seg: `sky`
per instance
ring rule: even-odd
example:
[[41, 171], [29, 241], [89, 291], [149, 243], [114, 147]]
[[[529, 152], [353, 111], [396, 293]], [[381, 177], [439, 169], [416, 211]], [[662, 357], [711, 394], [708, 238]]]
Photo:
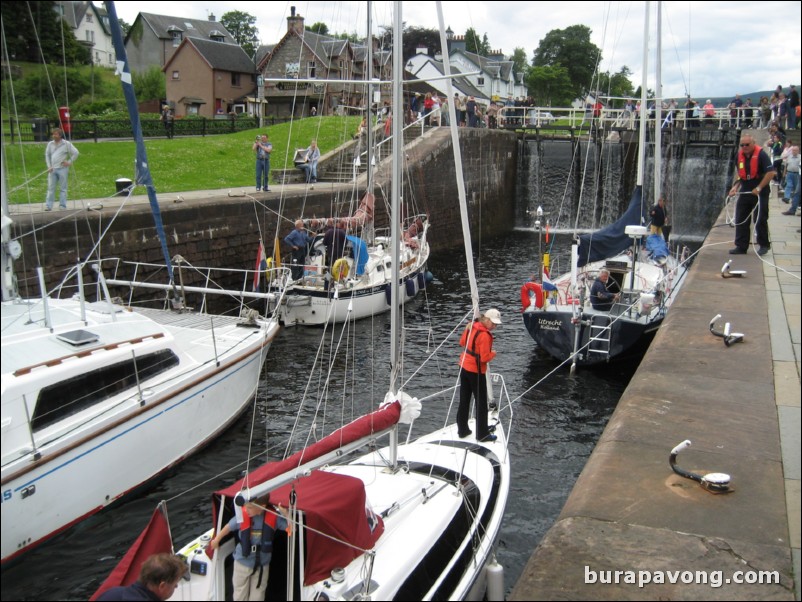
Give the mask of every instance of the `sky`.
[[[800, 83], [802, 67], [799, 41], [802, 37], [802, 4], [798, 1], [759, 3], [749, 1], [703, 2], [663, 1], [662, 70], [663, 96], [681, 98], [688, 94], [697, 99], [731, 96]], [[592, 29], [591, 41], [603, 50], [602, 71], [618, 72], [625, 64], [634, 73], [629, 77], [636, 89], [642, 81], [644, 16], [644, 2], [533, 2], [443, 1], [444, 25], [460, 35], [472, 26], [480, 36], [487, 35], [490, 46], [510, 56], [517, 47], [524, 48], [530, 61], [537, 46], [549, 31], [581, 24]], [[330, 32], [366, 33], [366, 2], [229, 2], [225, 1], [161, 2], [123, 0], [116, 2], [118, 16], [131, 24], [139, 11], [204, 19], [211, 13], [218, 19], [227, 12], [238, 10], [254, 15], [262, 44], [276, 43], [284, 34], [292, 5], [308, 25], [318, 22], [326, 23]], [[410, 26], [437, 28], [438, 19], [435, 1], [403, 2], [403, 21]], [[382, 25], [390, 25], [392, 20], [391, 2], [373, 2], [374, 33]], [[656, 53], [653, 47], [649, 56], [647, 87], [655, 89], [654, 65]], [[650, 46], [656, 45], [656, 2], [651, 2]]]

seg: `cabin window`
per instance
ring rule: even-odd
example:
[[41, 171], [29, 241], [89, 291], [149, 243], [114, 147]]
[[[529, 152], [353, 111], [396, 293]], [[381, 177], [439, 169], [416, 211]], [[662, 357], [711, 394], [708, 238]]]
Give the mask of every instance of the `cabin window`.
[[32, 420], [33, 431], [38, 431], [128, 390], [131, 395], [136, 394], [137, 374], [141, 385], [147, 380], [173, 368], [179, 364], [179, 358], [170, 350], [164, 350], [127, 360], [73, 377], [42, 389], [39, 394]]

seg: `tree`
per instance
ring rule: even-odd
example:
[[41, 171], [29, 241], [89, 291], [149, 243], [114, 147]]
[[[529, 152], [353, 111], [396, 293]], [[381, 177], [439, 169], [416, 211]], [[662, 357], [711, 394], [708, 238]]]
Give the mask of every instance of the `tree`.
[[138, 101], [157, 100], [166, 98], [166, 88], [165, 77], [160, 67], [156, 65], [152, 65], [145, 71], [133, 73], [133, 84], [136, 91]]
[[553, 66], [535, 66], [530, 69], [525, 81], [530, 95], [534, 98], [535, 106], [568, 106], [575, 98], [569, 72], [566, 68], [560, 65]]
[[[618, 72], [611, 75], [609, 71], [599, 74], [599, 78], [598, 89], [601, 94], [617, 97], [632, 97], [634, 94], [634, 88], [632, 82], [628, 79], [632, 72], [627, 66], [623, 66]], [[623, 105], [623, 101], [611, 101], [611, 106]]]
[[465, 35], [466, 51], [475, 53], [481, 56], [488, 56], [490, 52], [490, 46], [486, 32], [481, 40], [480, 39], [476, 31], [471, 27], [466, 31]]
[[512, 55], [509, 60], [513, 62], [515, 75], [522, 74], [525, 82], [529, 69], [527, 58], [527, 54], [525, 49], [521, 47], [516, 47]]
[[254, 57], [259, 45], [259, 34], [258, 29], [254, 26], [256, 22], [256, 17], [241, 11], [231, 11], [222, 15], [220, 22], [232, 35], [237, 44], [241, 46], [248, 56]]
[[328, 35], [329, 31], [328, 26], [324, 23], [320, 22], [316, 22], [310, 26], [306, 26], [305, 29], [314, 33], [321, 35]]
[[441, 49], [440, 39], [440, 35], [438, 30], [414, 26], [404, 28], [403, 39], [403, 57], [405, 61], [417, 54], [417, 50], [419, 46], [426, 47], [428, 55], [432, 56]]
[[129, 32], [131, 28], [131, 24], [127, 23], [127, 22], [120, 18], [118, 18], [118, 22], [121, 30], [123, 39], [125, 39]]
[[7, 38], [8, 55], [12, 60], [40, 63], [53, 63], [63, 65], [87, 64], [90, 59], [89, 49], [78, 43], [71, 29], [55, 9], [55, 1], [31, 2], [13, 1], [4, 3], [2, 15], [4, 28]]
[[584, 98], [590, 89], [597, 66], [601, 60], [601, 50], [590, 41], [591, 29], [583, 25], [574, 25], [562, 30], [558, 29], [551, 30], [540, 43], [534, 54], [532, 64], [536, 67], [552, 67], [561, 66], [567, 70], [570, 80], [572, 92], [572, 100], [576, 98]]

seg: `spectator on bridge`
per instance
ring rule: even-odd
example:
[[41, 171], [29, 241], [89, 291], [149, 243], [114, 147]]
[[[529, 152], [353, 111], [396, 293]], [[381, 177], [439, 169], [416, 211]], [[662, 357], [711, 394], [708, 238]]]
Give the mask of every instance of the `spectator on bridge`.
[[791, 154], [787, 163], [786, 184], [785, 195], [790, 199], [791, 205], [788, 211], [782, 213], [785, 215], [795, 215], [800, 203], [800, 163], [799, 146], [793, 146]]
[[736, 128], [741, 126], [741, 108], [743, 104], [740, 94], [736, 94], [734, 99], [729, 103], [730, 115], [730, 127]]
[[789, 107], [788, 122], [788, 127], [795, 130], [799, 125], [799, 117], [800, 97], [795, 85], [791, 85], [788, 100]]
[[715, 118], [715, 107], [713, 104], [711, 99], [708, 99], [703, 107], [704, 115], [704, 119], [711, 121]]
[[753, 124], [754, 110], [751, 98], [747, 98], [742, 108], [743, 114], [743, 127], [747, 129], [751, 129]]
[[762, 96], [760, 99], [759, 109], [760, 119], [759, 127], [762, 129], [768, 129], [769, 125], [771, 122], [772, 113], [770, 104], [768, 96]]
[[784, 93], [780, 93], [777, 100], [778, 110], [777, 108], [778, 119], [777, 120], [779, 125], [784, 129], [788, 129], [789, 117], [789, 105], [787, 97]]

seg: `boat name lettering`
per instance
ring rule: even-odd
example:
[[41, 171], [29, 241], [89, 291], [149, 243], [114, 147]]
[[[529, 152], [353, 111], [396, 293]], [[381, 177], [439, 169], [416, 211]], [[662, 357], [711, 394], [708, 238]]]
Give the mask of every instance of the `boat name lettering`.
[[562, 321], [558, 319], [552, 320], [544, 319], [540, 319], [538, 322], [539, 327], [544, 330], [560, 330], [562, 323]]

